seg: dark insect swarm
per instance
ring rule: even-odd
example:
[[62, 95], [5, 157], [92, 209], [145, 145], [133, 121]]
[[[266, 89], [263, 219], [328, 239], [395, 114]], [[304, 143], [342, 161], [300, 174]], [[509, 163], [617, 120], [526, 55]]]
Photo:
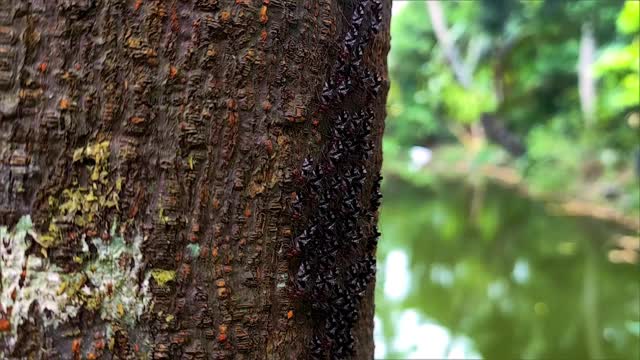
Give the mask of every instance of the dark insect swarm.
[[353, 111], [354, 105], [348, 101], [347, 96], [364, 96], [364, 103], [371, 104], [383, 85], [383, 79], [363, 65], [364, 48], [382, 28], [382, 0], [361, 0], [355, 2], [349, 25], [338, 50], [338, 59], [329, 74], [321, 94], [321, 110], [329, 121], [326, 133], [327, 142], [319, 156], [305, 158], [298, 176], [298, 191], [294, 193], [291, 207], [292, 218], [300, 224], [289, 250], [292, 275], [292, 294], [306, 304], [314, 326], [309, 355], [317, 359], [348, 359], [354, 354], [354, 340], [352, 329], [358, 318], [359, 303], [376, 272], [375, 251], [379, 234], [376, 224], [381, 195], [379, 191], [381, 175], [367, 173], [373, 152], [372, 128], [375, 114], [370, 105]]

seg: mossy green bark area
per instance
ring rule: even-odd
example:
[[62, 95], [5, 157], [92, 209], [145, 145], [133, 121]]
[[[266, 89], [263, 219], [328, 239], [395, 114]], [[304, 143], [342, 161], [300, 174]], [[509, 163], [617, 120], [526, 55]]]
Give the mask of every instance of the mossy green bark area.
[[161, 286], [165, 286], [171, 281], [175, 280], [176, 276], [176, 272], [172, 270], [153, 269], [150, 273], [153, 278], [158, 285]]
[[119, 194], [122, 189], [122, 178], [113, 179], [109, 172], [110, 142], [106, 140], [99, 143], [90, 143], [83, 147], [74, 149], [72, 157], [72, 166], [80, 168], [80, 175], [72, 176], [71, 183], [57, 195], [50, 195], [47, 201], [49, 215], [48, 224], [45, 224], [47, 231], [39, 237], [38, 243], [45, 248], [54, 247], [64, 241], [62, 228], [67, 228], [71, 225], [78, 228], [95, 227], [96, 217], [118, 209]]
[[[310, 304], [291, 296], [289, 261], [286, 250], [293, 233], [290, 209], [301, 160], [328, 147], [327, 123], [333, 120], [321, 112], [319, 94], [339, 52], [337, 45], [354, 5], [333, 0], [210, 1], [196, 0], [117, 0], [83, 1], [6, 0], [0, 3], [0, 230], [1, 244], [0, 355], [4, 358], [170, 359], [229, 358], [257, 359], [306, 358], [314, 322], [304, 311]], [[362, 358], [371, 353], [372, 291], [368, 292], [356, 334]], [[387, 22], [362, 61], [384, 75], [389, 30]], [[376, 148], [383, 127], [384, 97], [379, 97], [372, 106], [376, 113]], [[369, 164], [369, 183], [380, 168], [378, 147], [375, 160]], [[387, 21], [390, 5], [384, 5]]]

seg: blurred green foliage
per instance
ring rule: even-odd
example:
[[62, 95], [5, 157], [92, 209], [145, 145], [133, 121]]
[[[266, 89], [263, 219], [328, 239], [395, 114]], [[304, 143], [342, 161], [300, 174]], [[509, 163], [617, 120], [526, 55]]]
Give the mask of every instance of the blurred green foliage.
[[597, 72], [602, 82], [602, 88], [603, 98], [601, 103], [603, 118], [615, 118], [616, 113], [629, 107], [638, 106], [638, 94], [640, 87], [640, 76], [638, 69], [640, 62], [640, 1], [627, 1], [624, 6], [616, 22], [618, 31], [627, 41], [614, 42], [605, 46], [596, 65]]
[[[474, 352], [487, 359], [556, 358], [578, 359], [597, 358], [625, 359], [640, 357], [640, 296], [636, 264], [610, 260], [621, 235], [638, 236], [630, 230], [586, 216], [570, 217], [551, 205], [577, 199], [638, 220], [640, 209], [640, 147], [640, 1], [480, 0], [476, 1], [440, 1], [448, 30], [472, 82], [461, 85], [433, 28], [425, 1], [409, 1], [392, 16], [392, 47], [389, 59], [390, 87], [384, 143], [384, 198], [380, 222], [382, 237], [379, 247], [380, 270], [376, 291], [376, 311], [388, 359], [405, 358], [412, 352], [395, 345], [406, 335], [435, 348], [435, 341], [417, 332], [405, 334], [399, 322], [405, 312], [415, 310], [431, 322], [445, 327], [452, 337], [463, 336], [471, 340]], [[579, 60], [587, 28], [596, 44], [591, 66], [596, 92], [593, 117], [586, 114], [581, 103]], [[409, 256], [409, 293], [399, 300], [385, 295], [385, 284], [403, 280], [391, 278], [387, 268], [389, 252], [400, 251]], [[481, 119], [488, 113], [527, 149], [524, 155], [515, 155], [489, 135]], [[424, 163], [417, 163], [413, 152], [418, 146], [430, 149], [421, 153]], [[453, 354], [451, 341], [442, 356]], [[488, 167], [502, 182], [485, 174]], [[517, 273], [526, 268], [526, 279]]]
[[[499, 119], [506, 129], [523, 143], [528, 151], [523, 157], [506, 159], [502, 156], [490, 157], [519, 171], [534, 191], [564, 193], [571, 188], [577, 198], [589, 192], [589, 200], [605, 201], [622, 211], [639, 215], [640, 205], [637, 177], [632, 176], [634, 159], [639, 150], [640, 108], [640, 16], [637, 1], [539, 1], [483, 0], [479, 1], [441, 1], [450, 34], [462, 58], [463, 65], [472, 75], [472, 86], [465, 87], [457, 82], [445, 52], [440, 45], [432, 27], [427, 6], [421, 1], [410, 2], [394, 15], [392, 22], [392, 49], [389, 59], [391, 86], [388, 101], [388, 116], [384, 149], [392, 149], [400, 155], [415, 145], [436, 149], [444, 145], [467, 146], [460, 138], [460, 132], [477, 136], [471, 129], [480, 127], [481, 114], [488, 113]], [[591, 27], [597, 48], [592, 69], [596, 77], [595, 119], [591, 122], [582, 115], [578, 82], [578, 63], [582, 31], [585, 26]], [[602, 193], [613, 188], [623, 196], [605, 200]], [[389, 162], [404, 161], [387, 155]], [[477, 146], [467, 155], [476, 156]], [[487, 151], [501, 149], [488, 147]], [[488, 146], [486, 140], [480, 147]]]

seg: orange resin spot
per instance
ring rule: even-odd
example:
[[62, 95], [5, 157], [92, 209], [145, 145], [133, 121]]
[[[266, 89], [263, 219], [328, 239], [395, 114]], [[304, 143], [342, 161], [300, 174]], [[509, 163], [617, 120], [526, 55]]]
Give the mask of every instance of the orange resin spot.
[[59, 109], [62, 110], [68, 110], [70, 106], [70, 102], [68, 99], [64, 98], [60, 100], [59, 105]]
[[268, 21], [267, 11], [267, 7], [268, 6], [264, 5], [261, 7], [260, 14], [260, 21], [263, 25], [264, 24]]
[[73, 353], [79, 353], [80, 351], [80, 339], [74, 339], [72, 342], [72, 349], [71, 349]]
[[0, 319], [0, 332], [6, 332], [10, 331], [11, 327], [11, 323], [10, 322], [8, 319]]

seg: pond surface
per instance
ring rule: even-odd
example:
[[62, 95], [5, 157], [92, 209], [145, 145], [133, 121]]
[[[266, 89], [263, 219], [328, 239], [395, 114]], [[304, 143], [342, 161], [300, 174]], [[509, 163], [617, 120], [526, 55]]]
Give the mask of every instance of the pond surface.
[[382, 236], [379, 247], [379, 269], [376, 292], [376, 357], [380, 359], [470, 358], [497, 359], [640, 359], [640, 280], [638, 264], [617, 263], [619, 256], [614, 256], [620, 236], [634, 234], [603, 223], [586, 219], [558, 216], [543, 205], [522, 197], [515, 192], [491, 185], [475, 188], [463, 183], [449, 183], [419, 188], [392, 178], [383, 185], [384, 199], [380, 220]]

